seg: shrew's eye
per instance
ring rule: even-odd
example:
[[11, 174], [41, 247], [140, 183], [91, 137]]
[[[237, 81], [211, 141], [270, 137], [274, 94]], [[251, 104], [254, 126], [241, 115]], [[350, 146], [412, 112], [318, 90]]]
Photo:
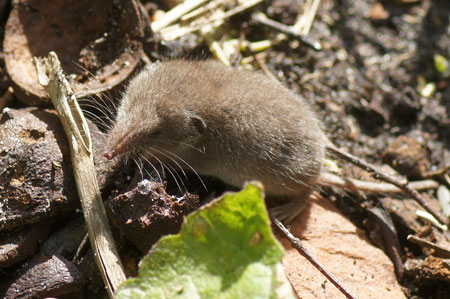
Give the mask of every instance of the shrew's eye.
[[161, 130], [156, 130], [152, 131], [149, 135], [150, 138], [155, 138], [160, 136], [161, 132]]

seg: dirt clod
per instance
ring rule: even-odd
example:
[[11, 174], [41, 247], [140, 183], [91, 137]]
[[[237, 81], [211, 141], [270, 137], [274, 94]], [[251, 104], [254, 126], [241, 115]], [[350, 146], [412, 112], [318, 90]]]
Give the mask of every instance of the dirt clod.
[[78, 269], [72, 263], [61, 256], [54, 255], [50, 257], [44, 256], [37, 256], [19, 272], [18, 277], [10, 285], [6, 291], [3, 298], [13, 299], [14, 298], [38, 298], [59, 297], [65, 295], [71, 294], [75, 295], [80, 293], [84, 284], [84, 279]]
[[183, 217], [200, 206], [198, 196], [187, 194], [180, 198], [176, 198], [167, 194], [163, 184], [148, 181], [144, 180], [134, 189], [118, 196], [113, 199], [108, 201], [107, 205], [112, 222], [125, 236], [129, 240], [145, 254], [157, 240], [163, 235], [177, 233], [181, 226]]
[[38, 247], [38, 243], [42, 241], [48, 235], [50, 227], [50, 223], [46, 222], [38, 225], [26, 226], [22, 228], [10, 231], [4, 231], [0, 233], [0, 268], [4, 268], [16, 263], [34, 254]]
[[50, 110], [41, 110], [34, 108], [19, 109], [5, 109], [0, 116], [0, 201], [2, 208], [0, 215], [0, 230], [13, 228], [43, 220], [64, 211], [75, 209], [79, 204], [70, 161], [70, 154], [65, 134], [55, 112]]
[[389, 146], [383, 154], [383, 161], [390, 165], [400, 173], [413, 178], [417, 178], [422, 176], [426, 169], [427, 165], [429, 165], [429, 161], [426, 150], [423, 147], [421, 143], [414, 139], [407, 136], [398, 136]]

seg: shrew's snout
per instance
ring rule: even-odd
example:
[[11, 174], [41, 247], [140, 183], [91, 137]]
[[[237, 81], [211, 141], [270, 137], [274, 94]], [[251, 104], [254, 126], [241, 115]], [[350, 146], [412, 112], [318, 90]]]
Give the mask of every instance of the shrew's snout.
[[117, 152], [114, 150], [110, 150], [105, 152], [104, 152], [103, 156], [109, 160], [113, 159], [116, 155], [117, 157]]

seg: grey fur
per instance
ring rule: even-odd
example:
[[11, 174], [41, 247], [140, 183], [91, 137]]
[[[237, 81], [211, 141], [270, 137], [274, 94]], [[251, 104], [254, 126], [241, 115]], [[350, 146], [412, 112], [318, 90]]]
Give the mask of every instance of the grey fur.
[[[108, 134], [108, 148], [115, 151], [118, 155], [125, 155], [135, 150], [147, 149], [152, 153], [145, 156], [152, 159], [152, 155], [166, 163], [170, 163], [167, 158], [156, 151], [168, 151], [180, 157], [200, 174], [215, 176], [232, 185], [240, 186], [247, 180], [256, 179], [261, 181], [269, 194], [290, 196], [309, 193], [320, 172], [325, 150], [326, 138], [315, 115], [308, 104], [281, 84], [274, 81], [259, 73], [237, 70], [212, 61], [197, 62], [180, 60], [158, 63], [143, 71], [131, 81], [119, 107], [117, 117], [112, 130]], [[188, 168], [185, 164], [180, 163], [184, 168]]]

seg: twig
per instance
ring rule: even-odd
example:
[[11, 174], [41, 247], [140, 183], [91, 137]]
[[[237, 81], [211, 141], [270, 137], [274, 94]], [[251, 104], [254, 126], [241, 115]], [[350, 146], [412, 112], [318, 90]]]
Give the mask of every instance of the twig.
[[421, 210], [416, 210], [415, 215], [416, 213], [416, 216], [426, 220], [436, 227], [442, 230], [443, 231], [447, 231], [449, 226], [441, 224], [433, 215], [428, 212]]
[[228, 57], [218, 41], [215, 40], [214, 36], [216, 31], [221, 24], [217, 24], [215, 27], [216, 24], [210, 24], [203, 26], [200, 31], [200, 33], [203, 37], [207, 44], [212, 54], [220, 61], [225, 65], [230, 66], [231, 64]]
[[434, 255], [443, 258], [450, 258], [450, 250], [447, 249], [439, 246], [436, 244], [418, 237], [414, 235], [408, 235], [407, 240], [420, 245], [423, 247], [427, 247], [432, 249], [435, 250], [435, 254], [432, 255]]
[[447, 224], [447, 219], [442, 215], [438, 212], [433, 210], [428, 204], [424, 198], [415, 190], [411, 188], [406, 180], [404, 183], [399, 181], [397, 178], [384, 174], [377, 170], [371, 165], [364, 161], [352, 155], [341, 150], [330, 144], [327, 145], [327, 150], [331, 152], [338, 157], [347, 161], [359, 167], [372, 174], [376, 178], [381, 180], [392, 184], [403, 190], [408, 194], [426, 210], [431, 214], [439, 221], [443, 224]]
[[105, 283], [110, 298], [114, 298], [114, 292], [125, 279], [125, 275], [111, 234], [109, 230], [109, 224], [101, 198], [93, 163], [92, 146], [89, 129], [71, 88], [63, 73], [58, 57], [54, 52], [50, 52], [47, 58], [32, 58], [37, 70], [39, 82], [45, 89], [50, 96], [53, 104], [57, 111], [69, 141], [73, 168], [79, 196], [91, 243], [99, 270]]
[[307, 7], [304, 13], [292, 27], [292, 30], [302, 35], [305, 35], [309, 33], [311, 27], [313, 22], [320, 3], [320, 0], [308, 0], [307, 5]]
[[[384, 183], [363, 181], [355, 179], [347, 178], [342, 178], [333, 174], [324, 172], [320, 174], [319, 179], [321, 185], [328, 186], [333, 186], [342, 188], [342, 189], [355, 191], [357, 190], [369, 192], [384, 193], [398, 193], [403, 192], [403, 190], [390, 183]], [[430, 180], [423, 180], [408, 183], [410, 188], [416, 190], [436, 189], [439, 185], [436, 181]]]
[[264, 0], [242, 0], [238, 5], [229, 10], [225, 11], [221, 10], [223, 9], [216, 8], [212, 16], [208, 17], [199, 18], [191, 21], [189, 24], [185, 25], [176, 24], [160, 29], [160, 33], [162, 38], [167, 41], [176, 39], [186, 34], [200, 30], [206, 27], [219, 27], [223, 25], [226, 19], [236, 14], [240, 13], [249, 8], [258, 4]]
[[166, 27], [170, 24], [177, 20], [184, 15], [207, 1], [208, 0], [189, 0], [183, 2], [167, 12], [159, 19], [151, 23], [151, 27], [154, 32], [159, 32], [162, 28]]
[[[270, 70], [265, 63], [263, 57], [265, 54], [266, 53], [261, 53], [259, 54], [254, 55], [256, 60], [258, 64], [266, 75], [268, 77], [273, 80], [277, 82], [280, 82]], [[264, 55], [261, 55], [262, 54]]]
[[298, 39], [306, 45], [312, 48], [317, 51], [323, 50], [322, 49], [322, 47], [320, 43], [316, 41], [312, 41], [310, 38], [301, 35], [295, 31], [294, 31], [292, 27], [286, 25], [270, 19], [263, 13], [261, 12], [257, 12], [252, 14], [252, 18], [253, 20], [262, 24], [268, 26], [288, 35], [294, 37]]
[[337, 279], [322, 266], [312, 255], [301, 243], [300, 239], [299, 239], [292, 235], [290, 231], [277, 219], [271, 216], [271, 220], [276, 226], [286, 237], [289, 241], [292, 247], [294, 248], [304, 257], [317, 269], [339, 290], [340, 290], [342, 294], [348, 298], [357, 298], [351, 294], [348, 290], [339, 283]]
[[150, 58], [149, 58], [145, 52], [143, 52], [141, 56], [141, 60], [143, 61], [146, 66], [148, 66], [152, 64], [152, 62]]
[[86, 233], [79, 245], [76, 252], [73, 257], [72, 260], [73, 263], [77, 264], [80, 262], [82, 253], [86, 247], [89, 238], [89, 234], [87, 233]]
[[224, 51], [218, 42], [212, 38], [210, 34], [205, 34], [204, 37], [208, 45], [210, 50], [215, 57], [221, 62], [225, 65], [229, 66], [232, 64], [231, 63]]
[[184, 22], [190, 19], [195, 18], [211, 10], [216, 8], [220, 5], [224, 4], [228, 1], [226, 0], [213, 0], [205, 5], [198, 8], [184, 15], [179, 19], [183, 22]]
[[245, 0], [240, 5], [236, 6], [231, 9], [227, 11], [222, 15], [218, 15], [214, 16], [210, 19], [210, 23], [218, 20], [224, 20], [232, 16], [242, 12], [247, 9], [254, 6], [263, 1], [264, 0]]
[[429, 178], [433, 176], [438, 176], [443, 174], [450, 170], [450, 165], [448, 165], [434, 171], [428, 171], [424, 172], [422, 176], [425, 178]]

